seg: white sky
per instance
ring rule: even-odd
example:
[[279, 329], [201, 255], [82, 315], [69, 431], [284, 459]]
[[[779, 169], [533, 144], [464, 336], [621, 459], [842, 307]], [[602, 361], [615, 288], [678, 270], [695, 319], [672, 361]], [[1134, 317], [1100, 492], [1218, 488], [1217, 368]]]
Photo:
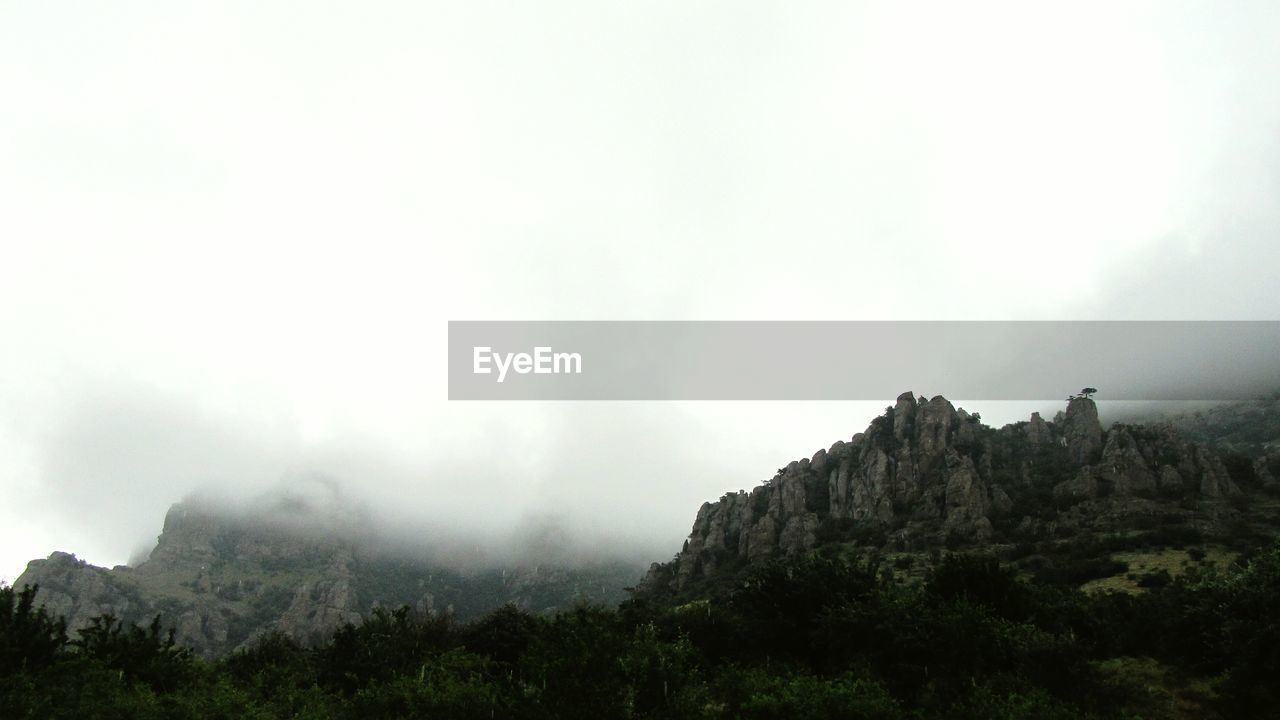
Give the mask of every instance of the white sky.
[[[248, 495], [305, 472], [329, 473], [376, 507], [427, 527], [451, 523], [482, 534], [545, 515], [653, 548], [658, 560], [678, 548], [700, 502], [768, 478], [776, 467], [860, 430], [882, 404], [450, 404], [445, 401], [445, 322], [450, 319], [910, 319], [1280, 318], [1273, 276], [1280, 261], [1280, 6], [1272, 2], [1031, 3], [485, 2], [9, 2], [0, 3], [0, 578], [12, 580], [28, 560], [64, 548], [100, 564], [117, 563], [158, 532], [165, 508], [202, 484]], [[988, 420], [1013, 421], [1029, 408], [986, 409]]]

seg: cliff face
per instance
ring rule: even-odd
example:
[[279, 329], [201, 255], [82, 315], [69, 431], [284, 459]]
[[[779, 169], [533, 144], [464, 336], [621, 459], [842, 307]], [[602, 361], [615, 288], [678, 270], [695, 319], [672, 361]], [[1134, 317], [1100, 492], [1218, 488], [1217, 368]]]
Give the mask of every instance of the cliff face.
[[277, 630], [305, 644], [319, 642], [347, 622], [359, 624], [374, 608], [407, 605], [425, 613], [451, 613], [464, 620], [509, 603], [537, 612], [566, 607], [580, 600], [617, 604], [642, 568], [626, 562], [601, 562], [590, 566], [514, 565], [461, 569], [392, 552], [360, 529], [360, 519], [327, 517], [318, 522], [301, 509], [281, 516], [279, 507], [258, 515], [232, 515], [198, 503], [186, 502], [171, 507], [156, 547], [147, 560], [134, 567], [99, 568], [60, 551], [30, 564], [14, 586], [39, 585], [37, 602], [67, 619], [70, 632], [87, 626], [92, 618], [108, 613], [131, 622], [146, 623], [159, 614], [165, 626], [175, 627], [177, 640], [209, 657], [223, 655], [266, 632]]
[[1197, 440], [1211, 442], [1223, 452], [1227, 460], [1237, 465], [1247, 463], [1253, 477], [1264, 490], [1274, 495], [1280, 495], [1280, 391], [1250, 401], [1227, 404], [1192, 413], [1187, 413], [1171, 418], [1170, 424], [1181, 432], [1183, 436]]
[[137, 583], [120, 572], [90, 565], [65, 552], [53, 552], [48, 558], [31, 561], [22, 576], [18, 577], [15, 587], [39, 581], [40, 589], [36, 603], [42, 604], [51, 612], [66, 618], [69, 630], [87, 627], [91, 618], [106, 614], [118, 617], [132, 617], [145, 610], [147, 604], [141, 597]]
[[[1188, 496], [1204, 503], [1210, 516], [1222, 509], [1213, 503], [1240, 492], [1220, 460], [1205, 445], [1188, 442], [1169, 426], [1153, 429], [1119, 426], [1104, 432], [1093, 400], [1076, 397], [1052, 424], [1036, 414], [1027, 422], [994, 430], [940, 396], [927, 400], [908, 392], [863, 432], [785, 467], [771, 480], [749, 492], [732, 493], [700, 507], [685, 546], [669, 564], [653, 564], [641, 587], [647, 591], [679, 592], [703, 577], [778, 555], [803, 552], [832, 542], [911, 550], [946, 544], [987, 544], [995, 541], [998, 528], [1019, 528], [1023, 535], [1063, 533], [1110, 525], [1117, 527]], [[1052, 497], [1054, 505], [1023, 515], [1036, 500]]]
[[1095, 403], [1089, 398], [1076, 397], [1070, 400], [1062, 423], [1062, 439], [1067, 449], [1067, 458], [1074, 465], [1084, 465], [1095, 461], [1103, 445], [1103, 433]]

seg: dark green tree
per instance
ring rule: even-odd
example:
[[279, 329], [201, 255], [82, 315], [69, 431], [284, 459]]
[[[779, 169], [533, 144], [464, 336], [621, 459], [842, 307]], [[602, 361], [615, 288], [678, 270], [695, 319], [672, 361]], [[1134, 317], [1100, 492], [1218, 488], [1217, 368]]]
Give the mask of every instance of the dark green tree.
[[92, 619], [90, 626], [79, 631], [79, 638], [70, 642], [82, 656], [100, 662], [108, 668], [121, 672], [125, 678], [144, 683], [157, 691], [173, 691], [191, 678], [194, 672], [192, 650], [176, 645], [174, 630], [162, 631], [160, 617], [156, 616], [146, 628], [133, 624], [126, 624], [108, 613]]
[[0, 675], [8, 675], [26, 671], [35, 671], [48, 666], [68, 642], [64, 619], [52, 617], [43, 607], [34, 607], [38, 586], [29, 585], [16, 592], [12, 587], [0, 587]]

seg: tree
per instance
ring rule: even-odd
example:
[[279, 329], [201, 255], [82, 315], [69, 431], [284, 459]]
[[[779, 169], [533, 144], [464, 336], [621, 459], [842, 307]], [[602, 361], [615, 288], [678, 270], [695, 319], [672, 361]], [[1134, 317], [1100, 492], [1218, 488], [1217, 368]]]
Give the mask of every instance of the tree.
[[509, 603], [463, 629], [461, 635], [461, 641], [467, 650], [506, 665], [515, 665], [525, 653], [541, 627], [541, 619]]
[[1080, 392], [1079, 397], [1084, 398], [1088, 398], [1099, 391], [1095, 388], [1091, 387], [1084, 387]]
[[176, 645], [174, 629], [163, 632], [159, 615], [145, 628], [119, 620], [109, 613], [93, 618], [89, 627], [79, 630], [79, 639], [70, 642], [82, 656], [100, 662], [110, 669], [120, 671], [124, 677], [141, 681], [158, 692], [172, 692], [184, 686], [194, 675], [193, 653], [190, 649]]
[[43, 607], [36, 607], [35, 602], [38, 586], [29, 585], [19, 592], [10, 587], [0, 587], [0, 675], [14, 674], [22, 671], [42, 668], [50, 664], [68, 641], [63, 618], [51, 616]]

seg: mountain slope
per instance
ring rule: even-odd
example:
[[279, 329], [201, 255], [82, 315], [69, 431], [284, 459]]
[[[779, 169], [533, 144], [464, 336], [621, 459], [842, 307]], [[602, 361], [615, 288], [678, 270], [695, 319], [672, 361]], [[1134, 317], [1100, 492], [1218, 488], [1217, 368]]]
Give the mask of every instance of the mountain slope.
[[14, 586], [40, 585], [37, 602], [67, 619], [69, 629], [85, 628], [93, 617], [107, 612], [128, 621], [145, 623], [158, 613], [164, 625], [175, 627], [177, 640], [207, 656], [220, 656], [269, 631], [277, 630], [305, 644], [320, 643], [346, 622], [358, 624], [376, 607], [409, 606], [426, 613], [451, 613], [462, 619], [477, 617], [509, 602], [535, 613], [562, 609], [582, 600], [615, 605], [642, 572], [642, 566], [622, 561], [577, 565], [532, 562], [467, 567], [428, 559], [382, 544], [357, 518], [309, 517], [304, 507], [268, 508], [250, 515], [231, 514], [195, 500], [172, 506], [150, 558], [134, 567], [99, 568], [60, 551], [30, 563]]
[[700, 508], [683, 549], [669, 563], [654, 563], [640, 587], [644, 593], [685, 597], [728, 582], [748, 566], [773, 557], [816, 550], [924, 553], [941, 547], [982, 546], [1013, 553], [1014, 548], [1052, 552], [1054, 546], [1100, 534], [1167, 537], [1174, 526], [1198, 537], [1225, 539], [1251, 533], [1264, 535], [1278, 526], [1274, 499], [1261, 494], [1259, 480], [1250, 473], [1233, 474], [1206, 441], [1189, 439], [1172, 426], [1114, 425], [1104, 432], [1093, 400], [1076, 397], [1051, 423], [1034, 414], [1030, 420], [994, 430], [940, 396], [927, 400], [906, 392], [864, 431], [779, 470], [773, 479], [751, 491], [731, 493]]
[[[689, 599], [715, 592], [771, 559], [814, 552], [871, 555], [918, 576], [942, 548], [984, 548], [1043, 580], [1133, 588], [1144, 580], [1133, 573], [1167, 569], [1176, 572], [1194, 557], [1225, 560], [1266, 542], [1280, 526], [1273, 474], [1274, 439], [1242, 446], [1238, 438], [1257, 436], [1250, 419], [1273, 417], [1269, 409], [1220, 410], [1200, 424], [1185, 417], [1151, 426], [1116, 424], [1104, 431], [1092, 399], [1075, 399], [1050, 422], [1036, 416], [995, 430], [940, 396], [927, 400], [906, 392], [863, 432], [780, 469], [773, 479], [749, 492], [731, 493], [700, 508], [685, 546], [669, 563], [654, 563], [636, 589], [641, 596]], [[347, 622], [359, 624], [374, 608], [407, 605], [425, 613], [452, 613], [465, 620], [508, 603], [540, 612], [564, 608], [580, 600], [616, 605], [644, 570], [629, 562], [556, 563], [540, 547], [537, 560], [499, 563], [425, 558], [421, 550], [396, 549], [372, 531], [375, 523], [339, 503], [325, 505], [287, 495], [247, 511], [230, 512], [200, 500], [181, 503], [169, 510], [155, 550], [136, 567], [99, 568], [60, 551], [31, 563], [15, 585], [40, 584], [39, 601], [78, 630], [103, 613], [143, 624], [158, 614], [180, 641], [209, 656], [220, 656], [274, 629], [306, 644], [319, 643]]]

